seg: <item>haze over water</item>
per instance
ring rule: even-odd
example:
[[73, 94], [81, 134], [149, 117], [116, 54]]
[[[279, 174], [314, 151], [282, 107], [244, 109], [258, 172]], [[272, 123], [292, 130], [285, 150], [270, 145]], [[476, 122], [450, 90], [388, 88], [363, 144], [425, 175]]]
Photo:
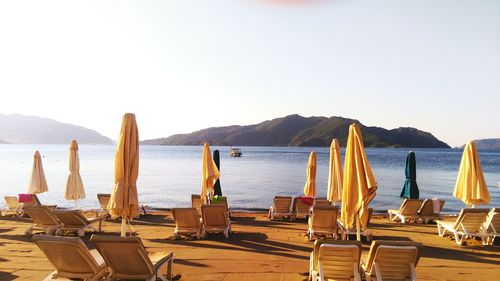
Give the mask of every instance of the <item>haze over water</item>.
[[[221, 181], [223, 195], [228, 196], [231, 207], [239, 209], [266, 208], [270, 206], [275, 195], [302, 195], [306, 176], [307, 159], [311, 150], [316, 151], [318, 160], [317, 183], [317, 197], [325, 197], [327, 188], [329, 148], [267, 147], [242, 147], [243, 157], [235, 158], [229, 156], [229, 147], [212, 146], [210, 150], [219, 149], [221, 157]], [[199, 194], [201, 189], [201, 146], [140, 146], [140, 167], [138, 183], [139, 200], [142, 205], [165, 208], [190, 206], [190, 194]], [[50, 191], [39, 195], [42, 202], [63, 207], [74, 207], [74, 202], [65, 200], [63, 195], [68, 174], [68, 145], [0, 145], [0, 196], [13, 195], [26, 192], [32, 168], [34, 150], [38, 149], [43, 157], [43, 165]], [[417, 179], [421, 198], [442, 198], [446, 200], [445, 211], [457, 211], [466, 205], [452, 196], [461, 157], [463, 150], [439, 149], [412, 149], [416, 152], [417, 166]], [[114, 158], [115, 146], [95, 145], [79, 145], [80, 169], [87, 195], [86, 199], [78, 201], [78, 207], [83, 209], [98, 208], [96, 193], [111, 193], [114, 181]], [[408, 149], [380, 149], [366, 149], [368, 159], [373, 169], [378, 182], [377, 195], [370, 205], [378, 210], [399, 207], [401, 201], [399, 194], [404, 181], [404, 166]], [[481, 162], [492, 200], [487, 207], [500, 206], [500, 151], [479, 151]]]

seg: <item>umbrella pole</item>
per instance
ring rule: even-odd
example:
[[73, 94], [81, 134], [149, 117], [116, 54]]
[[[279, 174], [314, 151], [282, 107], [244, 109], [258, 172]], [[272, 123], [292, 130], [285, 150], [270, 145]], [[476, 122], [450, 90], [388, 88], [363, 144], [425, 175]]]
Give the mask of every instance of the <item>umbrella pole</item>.
[[126, 235], [127, 229], [126, 231], [127, 223], [127, 219], [122, 217], [121, 226], [121, 237], [126, 237]]
[[360, 213], [357, 213], [356, 218], [356, 229], [357, 241], [361, 241], [360, 229], [359, 214]]

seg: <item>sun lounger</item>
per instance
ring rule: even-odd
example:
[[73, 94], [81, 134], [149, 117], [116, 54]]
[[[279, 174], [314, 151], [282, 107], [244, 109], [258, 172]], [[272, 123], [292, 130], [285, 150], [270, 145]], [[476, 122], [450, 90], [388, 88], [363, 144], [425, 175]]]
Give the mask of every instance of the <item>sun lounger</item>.
[[325, 198], [316, 198], [314, 201], [314, 206], [330, 206], [332, 205], [330, 201], [329, 201]]
[[324, 235], [328, 236], [331, 235], [333, 239], [337, 239], [337, 235], [338, 229], [337, 219], [339, 211], [337, 207], [329, 206], [315, 206], [310, 217], [308, 221], [308, 238], [311, 242], [317, 235]]
[[271, 221], [272, 220], [279, 218], [291, 218], [293, 214], [292, 213], [291, 209], [292, 203], [292, 197], [290, 196], [275, 196], [274, 201], [273, 199], [273, 204], [270, 208], [268, 213], [268, 217]]
[[33, 221], [33, 225], [29, 227], [29, 228], [25, 230], [25, 235], [30, 235], [36, 230], [40, 230], [44, 231], [47, 235], [55, 235], [60, 228], [61, 224], [58, 219], [53, 212], [46, 206], [40, 206], [38, 207], [33, 207], [25, 208], [24, 211]]
[[422, 206], [423, 200], [419, 199], [405, 199], [398, 210], [389, 209], [388, 212], [390, 220], [395, 222], [400, 221], [401, 223], [412, 222], [416, 222], [420, 220], [420, 216], [419, 216], [418, 212]]
[[[66, 231], [77, 232], [80, 237], [85, 235], [85, 230], [90, 230], [93, 232], [99, 231], [100, 233], [102, 228], [102, 223], [103, 217], [99, 217], [88, 220], [80, 211], [76, 210], [56, 210], [52, 212], [57, 216], [57, 217], [62, 224], [57, 235]], [[96, 229], [93, 225], [94, 223], [98, 223], [98, 228]]]
[[196, 209], [194, 208], [173, 208], [172, 213], [176, 226], [173, 234], [173, 238], [176, 239], [179, 237], [179, 234], [195, 234], [197, 239], [200, 239], [201, 235], [201, 231], [202, 227], [201, 228], [200, 218]]
[[293, 201], [292, 208], [292, 212], [293, 214], [292, 219], [294, 220], [298, 218], [307, 218], [310, 214], [310, 210], [312, 206], [307, 204], [298, 197], [295, 197]]
[[[328, 240], [320, 239], [316, 239], [313, 250], [311, 253], [310, 258], [309, 281], [325, 280], [329, 280], [328, 278], [335, 280], [361, 280], [360, 275], [360, 256], [362, 248], [361, 242], [356, 241]], [[317, 279], [321, 277], [321, 269], [323, 272], [322, 279]]]
[[56, 270], [49, 275], [45, 280], [57, 280], [61, 278], [91, 280], [98, 280], [102, 279], [108, 274], [106, 265], [100, 254], [95, 250], [90, 251], [80, 238], [76, 237], [63, 237], [40, 235], [35, 235], [32, 239], [44, 253]]
[[201, 211], [201, 207], [204, 203], [203, 200], [200, 195], [195, 194], [191, 194], [191, 207], [196, 209], [200, 217], [202, 213]]
[[9, 214], [15, 214], [15, 216], [20, 216], [22, 213], [22, 206], [19, 202], [17, 196], [4, 196], [5, 204], [4, 208], [2, 210], [0, 215], [5, 216]]
[[112, 194], [104, 194], [100, 193], [102, 194], [97, 194], [97, 196], [100, 206], [98, 217], [107, 217], [109, 214], [109, 210], [108, 205], [111, 195]]
[[43, 205], [36, 194], [29, 194], [29, 195], [31, 198], [31, 200], [22, 202], [22, 207], [24, 211], [24, 208], [34, 207], [45, 206], [52, 210], [56, 209], [57, 205]]
[[[356, 229], [354, 228], [346, 228], [340, 220], [337, 220], [338, 224], [339, 224], [339, 228], [342, 234], [342, 240], [347, 240], [349, 237], [349, 235], [356, 235], [357, 233]], [[367, 226], [365, 229], [360, 229], [360, 235], [366, 237], [367, 241], [369, 242], [371, 241], [373, 236], [372, 235], [371, 231], [370, 231]], [[373, 208], [368, 208], [369, 215], [367, 224], [369, 225], [373, 212]]]
[[438, 234], [443, 237], [447, 231], [451, 232], [454, 236], [455, 240], [458, 245], [462, 245], [466, 237], [480, 237], [484, 245], [488, 244], [490, 239], [493, 235], [492, 233], [488, 233], [484, 227], [484, 223], [488, 215], [489, 209], [484, 209], [464, 208], [460, 213], [455, 222], [450, 221], [436, 220], [438, 230]]
[[383, 280], [417, 280], [415, 269], [422, 254], [423, 249], [423, 245], [420, 243], [409, 241], [373, 241], [370, 248], [368, 255], [365, 259], [362, 259], [362, 265], [365, 275], [367, 281], [374, 280], [380, 281]]
[[107, 278], [111, 280], [120, 279], [157, 280], [157, 278], [172, 280], [172, 271], [174, 255], [172, 252], [168, 253], [158, 253], [148, 254], [140, 238], [136, 237], [125, 237], [96, 235], [94, 234], [90, 239], [106, 262], [110, 269], [110, 276]]
[[[427, 223], [431, 221], [437, 220], [441, 218], [440, 213], [442, 210], [444, 206], [445, 202], [445, 200], [437, 199], [425, 199], [423, 203], [422, 202], [422, 206], [418, 212], [420, 219], [425, 223]], [[439, 208], [435, 209], [433, 205], [437, 202]]]
[[496, 237], [500, 237], [500, 208], [492, 208], [487, 217], [484, 227], [485, 230], [492, 235], [489, 239], [487, 245], [492, 245]]
[[203, 223], [202, 230], [202, 238], [206, 237], [206, 233], [224, 233], [225, 238], [228, 238], [231, 231], [231, 223], [226, 211], [225, 206], [221, 205], [202, 205], [202, 219]]

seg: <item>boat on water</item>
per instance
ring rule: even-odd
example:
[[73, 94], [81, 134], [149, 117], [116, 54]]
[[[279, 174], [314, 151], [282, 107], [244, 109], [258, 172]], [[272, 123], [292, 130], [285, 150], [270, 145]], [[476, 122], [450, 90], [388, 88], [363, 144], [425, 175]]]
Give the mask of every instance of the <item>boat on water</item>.
[[241, 152], [240, 148], [231, 148], [230, 152], [230, 156], [235, 157], [240, 157], [242, 156], [242, 152]]

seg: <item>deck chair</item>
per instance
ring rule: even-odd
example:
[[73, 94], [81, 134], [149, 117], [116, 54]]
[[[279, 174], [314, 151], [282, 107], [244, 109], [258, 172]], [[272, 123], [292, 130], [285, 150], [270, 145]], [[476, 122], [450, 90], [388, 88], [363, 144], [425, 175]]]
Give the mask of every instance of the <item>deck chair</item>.
[[197, 239], [200, 239], [201, 235], [201, 225], [199, 216], [197, 210], [194, 208], [173, 208], [172, 213], [176, 226], [173, 234], [173, 238], [176, 239], [178, 238], [180, 234], [195, 234]]
[[400, 221], [401, 223], [412, 222], [416, 222], [420, 220], [420, 216], [419, 216], [418, 212], [422, 206], [424, 200], [418, 199], [404, 199], [399, 209], [400, 210], [389, 209], [388, 212], [390, 220], [395, 222]]
[[316, 198], [314, 201], [314, 206], [332, 206], [331, 202], [329, 201], [325, 198]]
[[423, 246], [421, 243], [410, 241], [373, 241], [371, 245], [370, 250], [366, 259], [362, 259], [362, 267], [365, 272], [366, 281], [375, 280], [379, 281], [386, 280], [417, 280], [416, 271], [415, 269], [421, 256], [422, 256]]
[[22, 206], [19, 202], [17, 196], [4, 196], [5, 204], [4, 208], [2, 210], [0, 215], [5, 216], [9, 214], [15, 214], [15, 216], [20, 216], [22, 213]]
[[338, 228], [337, 219], [339, 211], [337, 207], [329, 206], [315, 206], [313, 209], [312, 214], [309, 218], [308, 223], [308, 238], [310, 242], [318, 235], [324, 235], [328, 236], [331, 235], [333, 239], [337, 239], [338, 235], [337, 236]]
[[[102, 222], [105, 217], [99, 217], [91, 219], [90, 220], [81, 213], [81, 211], [75, 210], [56, 210], [52, 212], [57, 216], [57, 217], [62, 224], [60, 228], [56, 234], [62, 233], [66, 231], [76, 232], [81, 237], [85, 235], [85, 230], [90, 230], [94, 232], [98, 231], [101, 232], [102, 226]], [[96, 229], [93, 225], [94, 223], [98, 223], [98, 228]]]
[[[349, 235], [356, 235], [357, 233], [356, 229], [350, 228], [346, 228], [343, 223], [342, 221], [338, 220], [339, 228], [342, 234], [342, 240], [347, 240], [349, 237]], [[367, 241], [371, 243], [373, 235], [367, 226], [365, 229], [361, 229], [360, 235], [366, 237]], [[367, 224], [369, 225], [373, 212], [373, 208], [368, 208], [369, 215]]]
[[57, 208], [57, 205], [43, 205], [36, 194], [29, 194], [31, 198], [31, 200], [22, 202], [22, 205], [23, 211], [25, 207], [26, 208], [34, 207], [45, 206], [52, 210], [53, 210]]
[[231, 231], [231, 223], [229, 219], [224, 205], [220, 205], [216, 204], [217, 205], [202, 205], [202, 218], [203, 224], [202, 229], [202, 233], [201, 237], [204, 238], [207, 232], [210, 233], [224, 233], [225, 238], [228, 238]]
[[[362, 248], [362, 243], [358, 241], [328, 240], [324, 239], [317, 239], [314, 244], [313, 250], [310, 256], [309, 281], [326, 280], [330, 280], [326, 278], [337, 280], [360, 280], [360, 256]], [[327, 245], [324, 249], [320, 260], [320, 252], [323, 245]], [[323, 279], [321, 279], [320, 269], [321, 267], [323, 271]]]
[[158, 277], [163, 280], [172, 280], [172, 271], [174, 255], [172, 252], [168, 253], [158, 253], [148, 254], [140, 238], [136, 237], [126, 237], [98, 235], [94, 234], [90, 240], [104, 259], [110, 270], [110, 274], [107, 279], [113, 280], [117, 279], [124, 280], [131, 279], [156, 281]]
[[273, 199], [273, 204], [270, 208], [268, 213], [268, 217], [271, 221], [272, 220], [279, 218], [291, 218], [293, 214], [292, 213], [291, 209], [292, 203], [292, 197], [290, 196], [275, 196], [274, 201]]
[[64, 237], [40, 235], [35, 235], [32, 239], [45, 255], [56, 270], [47, 276], [45, 280], [57, 280], [61, 278], [91, 280], [101, 280], [108, 274], [106, 265], [100, 254], [95, 250], [90, 251], [80, 238], [76, 237]]
[[439, 208], [436, 213], [436, 211], [433, 206], [435, 200], [431, 199], [425, 199], [423, 203], [422, 202], [422, 206], [418, 212], [419, 215], [421, 220], [425, 223], [427, 223], [431, 221], [437, 220], [441, 218], [440, 213], [444, 206], [445, 202], [445, 200], [437, 199], [439, 204]]
[[109, 210], [108, 205], [111, 195], [112, 194], [105, 194], [99, 193], [101, 194], [97, 194], [97, 197], [100, 205], [100, 209], [98, 215], [98, 217], [107, 217], [109, 214]]
[[446, 234], [446, 230], [450, 232], [454, 235], [455, 241], [458, 245], [463, 245], [464, 239], [467, 237], [480, 237], [484, 245], [488, 245], [490, 239], [493, 235], [492, 233], [488, 233], [484, 227], [484, 223], [488, 215], [489, 209], [471, 208], [463, 208], [455, 222], [449, 221], [437, 220], [436, 222], [438, 230], [438, 234], [442, 237]]
[[33, 225], [25, 230], [25, 235], [30, 235], [36, 230], [40, 230], [44, 231], [48, 235], [55, 235], [62, 226], [58, 219], [53, 212], [46, 206], [41, 206], [37, 207], [33, 207], [25, 208], [24, 211], [33, 221]]
[[308, 218], [308, 217], [310, 214], [311, 206], [308, 205], [301, 200], [297, 197], [295, 197], [293, 201], [292, 208], [292, 212], [293, 214], [292, 219], [294, 220], [298, 218]]
[[191, 207], [196, 209], [200, 217], [201, 217], [202, 211], [201, 212], [201, 207], [204, 203], [203, 200], [200, 195], [195, 194], [191, 194]]
[[492, 209], [489, 213], [485, 223], [484, 230], [485, 228], [487, 232], [492, 234], [491, 238], [490, 236], [489, 238], [488, 245], [492, 245], [494, 241], [495, 238], [500, 236], [500, 208], [492, 208]]

